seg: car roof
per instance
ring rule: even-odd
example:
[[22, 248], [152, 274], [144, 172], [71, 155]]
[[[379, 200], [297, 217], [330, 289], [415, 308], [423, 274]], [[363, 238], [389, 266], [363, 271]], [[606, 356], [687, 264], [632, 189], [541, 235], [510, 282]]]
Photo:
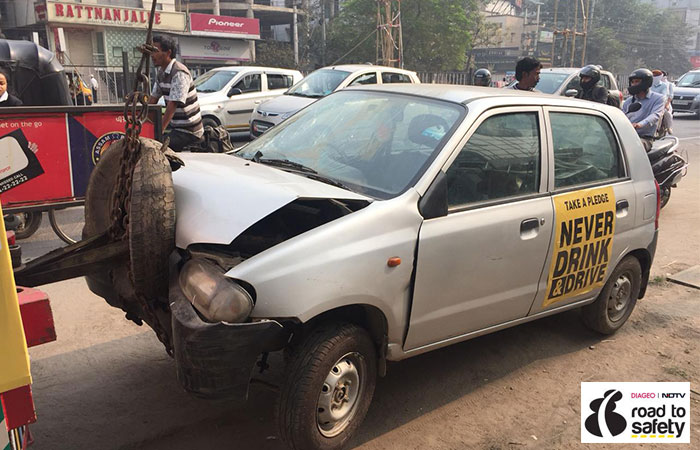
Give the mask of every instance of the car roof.
[[[581, 72], [582, 68], [572, 67], [553, 67], [555, 68], [549, 67], [551, 68], [545, 68], [541, 69], [541, 72], [564, 73], [570, 74], [575, 73]], [[599, 69], [601, 73], [611, 74], [612, 73], [604, 69]]]
[[293, 69], [289, 69], [269, 67], [257, 66], [221, 66], [223, 67], [218, 67], [210, 70], [219, 71], [234, 71], [239, 72], [251, 70], [273, 71], [286, 72], [291, 72], [295, 73], [299, 71]]
[[500, 98], [507, 99], [514, 105], [542, 105], [588, 107], [592, 109], [600, 105], [593, 102], [568, 98], [563, 96], [501, 88], [482, 87], [440, 84], [416, 84], [402, 83], [400, 84], [367, 85], [347, 87], [342, 91], [366, 90], [405, 94], [425, 97], [448, 101], [456, 103], [467, 104], [475, 100], [487, 98], [491, 99]]
[[339, 65], [327, 66], [320, 69], [319, 70], [325, 69], [338, 70], [349, 72], [354, 72], [375, 69], [386, 70], [395, 72], [399, 73], [410, 74], [415, 74], [415, 72], [403, 69], [392, 67], [378, 65], [366, 64], [343, 64]]

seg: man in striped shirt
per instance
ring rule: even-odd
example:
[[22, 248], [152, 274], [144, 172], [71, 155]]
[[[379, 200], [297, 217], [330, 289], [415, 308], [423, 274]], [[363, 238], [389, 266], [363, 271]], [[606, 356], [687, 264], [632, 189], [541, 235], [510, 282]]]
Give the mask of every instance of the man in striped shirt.
[[162, 122], [163, 127], [170, 139], [169, 147], [176, 151], [181, 151], [187, 146], [201, 142], [203, 134], [203, 126], [195, 87], [190, 73], [186, 66], [175, 59], [176, 47], [173, 39], [166, 36], [154, 36], [153, 43], [158, 50], [151, 55], [154, 65], [160, 68], [149, 99], [149, 103], [153, 104], [157, 103], [161, 96], [164, 96], [166, 107]]

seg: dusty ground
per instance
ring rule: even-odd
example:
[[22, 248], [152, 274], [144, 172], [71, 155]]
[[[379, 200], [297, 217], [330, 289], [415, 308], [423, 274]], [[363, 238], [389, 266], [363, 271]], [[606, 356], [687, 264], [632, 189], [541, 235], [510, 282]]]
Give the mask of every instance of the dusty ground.
[[[604, 338], [584, 328], [575, 310], [390, 365], [387, 377], [379, 380], [369, 415], [350, 447], [365, 450], [393, 449], [481, 450], [566, 449], [699, 448], [700, 400], [700, 291], [664, 281], [664, 277], [700, 262], [700, 166], [698, 162], [673, 194], [669, 206], [663, 210], [659, 245], [646, 298], [640, 301], [629, 322], [615, 336]], [[39, 420], [32, 428], [37, 449], [248, 449], [275, 450], [284, 448], [275, 429], [273, 413], [277, 392], [254, 384], [248, 403], [237, 406], [194, 399], [181, 391], [175, 378], [174, 365], [150, 331], [125, 321], [122, 314], [88, 292], [83, 280], [73, 280], [43, 287], [51, 295], [59, 341], [31, 349], [34, 393]], [[580, 443], [580, 383], [584, 381], [691, 381], [691, 445], [585, 445]], [[700, 122], [679, 120], [673, 129], [689, 138], [683, 142], [695, 160], [700, 162]], [[274, 384], [282, 375], [279, 355], [272, 357], [272, 370], [261, 377]], [[34, 247], [46, 249], [51, 235], [47, 231], [36, 239]]]

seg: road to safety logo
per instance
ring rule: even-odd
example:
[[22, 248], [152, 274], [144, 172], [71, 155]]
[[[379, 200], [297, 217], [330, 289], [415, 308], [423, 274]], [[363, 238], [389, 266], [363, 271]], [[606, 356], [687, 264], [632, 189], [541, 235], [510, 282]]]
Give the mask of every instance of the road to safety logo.
[[603, 285], [610, 260], [615, 229], [615, 200], [613, 187], [604, 187], [577, 191], [559, 195], [553, 197], [555, 209], [555, 224], [556, 228], [554, 246], [548, 278], [547, 294], [543, 303], [543, 307], [570, 297], [588, 292]]
[[690, 383], [638, 382], [581, 382], [581, 443], [639, 443], [646, 442], [669, 443], [690, 443]]
[[103, 152], [111, 145], [125, 136], [124, 132], [109, 132], [99, 137], [95, 142], [92, 149], [92, 158], [93, 164], [97, 164]]

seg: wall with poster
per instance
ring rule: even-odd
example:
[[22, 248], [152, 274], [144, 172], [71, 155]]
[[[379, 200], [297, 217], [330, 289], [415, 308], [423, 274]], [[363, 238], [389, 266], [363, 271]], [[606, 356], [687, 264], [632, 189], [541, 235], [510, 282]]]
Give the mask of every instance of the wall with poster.
[[[5, 209], [30, 205], [66, 202], [84, 198], [90, 174], [104, 151], [124, 135], [123, 108], [107, 107], [30, 107], [13, 109], [0, 115], [0, 200]], [[153, 138], [160, 135], [160, 115], [155, 115], [157, 123], [145, 122], [140, 136]]]

